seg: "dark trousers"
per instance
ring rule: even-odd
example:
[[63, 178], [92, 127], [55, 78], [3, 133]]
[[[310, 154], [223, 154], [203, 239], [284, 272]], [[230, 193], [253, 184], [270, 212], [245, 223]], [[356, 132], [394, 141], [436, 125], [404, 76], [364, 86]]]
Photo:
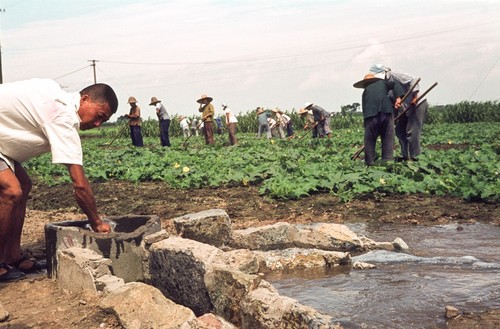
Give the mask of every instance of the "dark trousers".
[[228, 126], [229, 141], [230, 145], [235, 145], [237, 144], [236, 131], [237, 123], [229, 123]]
[[377, 137], [380, 136], [382, 141], [382, 161], [388, 161], [393, 159], [394, 139], [394, 118], [392, 113], [383, 113], [379, 112], [376, 116], [364, 119], [364, 132], [365, 162], [368, 166], [374, 164], [375, 152], [375, 148]]
[[401, 157], [408, 159], [415, 159], [421, 152], [421, 135], [423, 128], [424, 121], [428, 108], [428, 104], [426, 100], [423, 100], [416, 108], [409, 110], [406, 114], [401, 116], [398, 121], [395, 129], [401, 148]]
[[213, 127], [214, 123], [211, 121], [206, 121], [208, 122], [204, 122], [204, 131], [205, 143], [208, 144], [214, 144]]
[[169, 133], [170, 119], [165, 119], [167, 120], [161, 120], [159, 121], [160, 135], [161, 145], [164, 146], [170, 147], [171, 146], [169, 138]]
[[292, 122], [291, 120], [287, 123], [286, 127], [287, 131], [287, 137], [288, 137], [292, 136], [294, 132], [293, 129]]
[[132, 142], [133, 145], [139, 147], [143, 147], [143, 139], [142, 137], [141, 126], [130, 126], [130, 134]]

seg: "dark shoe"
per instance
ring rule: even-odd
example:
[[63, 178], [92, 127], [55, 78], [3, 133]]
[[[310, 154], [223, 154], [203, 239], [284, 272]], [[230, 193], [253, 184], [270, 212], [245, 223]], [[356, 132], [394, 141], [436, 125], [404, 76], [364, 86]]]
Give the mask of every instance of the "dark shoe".
[[394, 161], [397, 162], [404, 162], [408, 160], [408, 158], [406, 157], [395, 157]]
[[[27, 258], [23, 256], [23, 257], [16, 261], [8, 265], [16, 269], [25, 273], [32, 273], [47, 268], [47, 263], [45, 259], [41, 260], [35, 260]], [[22, 262], [30, 262], [33, 264], [29, 267], [21, 267]]]
[[6, 270], [6, 272], [0, 275], [0, 282], [11, 282], [26, 278], [26, 274], [22, 272], [3, 263], [0, 263], [0, 268], [2, 268]]

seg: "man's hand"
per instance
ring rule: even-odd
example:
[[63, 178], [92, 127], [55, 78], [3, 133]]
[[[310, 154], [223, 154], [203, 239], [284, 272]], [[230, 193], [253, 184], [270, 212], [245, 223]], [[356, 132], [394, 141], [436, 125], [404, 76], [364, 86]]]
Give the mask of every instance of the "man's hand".
[[396, 98], [394, 106], [396, 110], [400, 108], [401, 104], [401, 98], [399, 97], [397, 98]]
[[97, 222], [95, 222], [91, 223], [91, 227], [94, 232], [103, 233], [107, 233], [111, 232], [111, 228], [109, 224], [100, 220]]

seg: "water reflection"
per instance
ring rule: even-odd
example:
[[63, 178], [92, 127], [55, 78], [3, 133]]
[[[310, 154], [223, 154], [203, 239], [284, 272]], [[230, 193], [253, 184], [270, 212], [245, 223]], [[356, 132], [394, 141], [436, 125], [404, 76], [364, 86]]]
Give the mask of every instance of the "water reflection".
[[350, 228], [356, 232], [378, 241], [391, 241], [398, 235], [410, 246], [410, 255], [376, 251], [366, 259], [378, 266], [374, 270], [349, 270], [344, 267], [339, 267], [329, 270], [274, 274], [268, 278], [282, 295], [289, 296], [332, 316], [338, 320], [351, 321], [367, 328], [434, 328], [438, 326], [445, 328], [444, 309], [446, 305], [452, 305], [462, 311], [476, 312], [487, 309], [500, 308], [500, 252], [500, 227], [485, 224], [463, 225], [459, 230], [456, 225], [438, 226], [434, 227], [386, 225], [375, 227], [360, 225]]

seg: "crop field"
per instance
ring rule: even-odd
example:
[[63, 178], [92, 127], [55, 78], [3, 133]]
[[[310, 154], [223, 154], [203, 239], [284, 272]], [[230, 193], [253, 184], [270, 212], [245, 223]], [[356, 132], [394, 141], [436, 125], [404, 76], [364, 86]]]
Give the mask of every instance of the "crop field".
[[[361, 159], [351, 160], [352, 155], [362, 145], [363, 133], [362, 122], [354, 118], [348, 128], [335, 128], [331, 139], [313, 139], [308, 132], [296, 127], [297, 139], [257, 139], [255, 133], [238, 133], [239, 145], [230, 147], [227, 142], [227, 134], [216, 135], [216, 145], [206, 146], [201, 136], [193, 136], [187, 142], [181, 137], [172, 137], [172, 148], [161, 148], [158, 136], [144, 137], [145, 148], [134, 148], [126, 134], [113, 140], [119, 127], [102, 128], [111, 130], [82, 138], [85, 170], [89, 180], [96, 182], [115, 180], [133, 182], [157, 181], [162, 182], [171, 188], [182, 189], [204, 188], [208, 187], [257, 186], [261, 194], [280, 199], [296, 199], [315, 193], [331, 193], [345, 202], [367, 195], [378, 197], [393, 194], [449, 195], [475, 201], [497, 202], [500, 194], [500, 126], [497, 122], [447, 123], [426, 124], [423, 134], [423, 153], [417, 162], [397, 163], [378, 163], [374, 166], [366, 167]], [[52, 185], [71, 181], [64, 166], [51, 164], [51, 155], [47, 154], [25, 163], [29, 173], [42, 182]], [[395, 157], [400, 151], [396, 148]]]

